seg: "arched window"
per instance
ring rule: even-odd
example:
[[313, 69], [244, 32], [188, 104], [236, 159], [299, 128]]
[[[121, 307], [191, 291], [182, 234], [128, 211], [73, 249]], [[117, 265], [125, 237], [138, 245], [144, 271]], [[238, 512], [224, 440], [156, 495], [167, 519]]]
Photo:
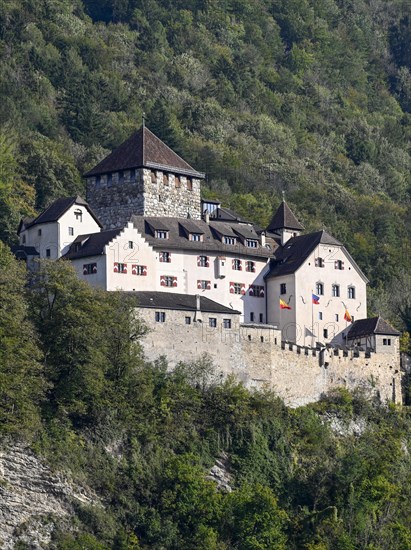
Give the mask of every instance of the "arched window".
[[336, 284], [332, 285], [332, 296], [335, 297], [339, 297], [340, 295], [340, 286]]
[[348, 288], [348, 298], [351, 299], [355, 299], [356, 295], [355, 287], [351, 286], [349, 287]]
[[316, 285], [316, 294], [319, 295], [324, 295], [324, 284], [319, 282], [317, 282]]

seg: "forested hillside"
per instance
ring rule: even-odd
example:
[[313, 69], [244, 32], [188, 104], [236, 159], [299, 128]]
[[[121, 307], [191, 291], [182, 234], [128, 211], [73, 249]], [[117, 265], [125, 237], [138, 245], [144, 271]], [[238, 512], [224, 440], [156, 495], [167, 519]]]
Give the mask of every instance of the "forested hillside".
[[[59, 517], [57, 509], [40, 518], [35, 497], [31, 512], [34, 521], [16, 525], [13, 541], [17, 550], [33, 548], [25, 532], [46, 526], [51, 537], [51, 548], [59, 550], [348, 550], [408, 550], [411, 546], [411, 421], [408, 410], [366, 399], [359, 393], [336, 392], [315, 405], [290, 410], [271, 392], [250, 392], [233, 379], [221, 381], [206, 358], [191, 365], [180, 365], [171, 373], [161, 361], [154, 365], [145, 363], [137, 346], [144, 328], [133, 314], [132, 305], [114, 293], [100, 291], [79, 280], [68, 262], [44, 262], [29, 288], [24, 267], [0, 242], [0, 465], [7, 453], [7, 445], [22, 440], [29, 443], [39, 457], [57, 471], [95, 495], [94, 503], [76, 502], [72, 516]], [[18, 491], [0, 468], [0, 518], [10, 517], [22, 491], [33, 485], [29, 477]], [[231, 492], [218, 490], [216, 483], [206, 477], [218, 458], [223, 458]], [[45, 477], [42, 497], [53, 490]], [[5, 525], [0, 521], [0, 545]], [[11, 508], [2, 496], [9, 493]]]
[[[279, 202], [282, 189], [308, 230], [324, 226], [346, 244], [379, 293], [371, 293], [370, 312], [380, 311], [395, 321], [399, 306], [411, 292], [410, 283], [405, 274], [410, 267], [411, 99], [411, 3], [407, 0], [206, 0], [187, 2], [159, 0], [3, 0], [0, 9], [0, 117], [2, 129], [0, 148], [1, 237], [8, 242], [14, 241], [19, 215], [42, 208], [55, 197], [85, 192], [82, 174], [140, 125], [144, 111], [149, 127], [208, 177], [204, 195], [216, 197], [264, 226]], [[411, 330], [411, 303], [401, 311], [403, 323]]]

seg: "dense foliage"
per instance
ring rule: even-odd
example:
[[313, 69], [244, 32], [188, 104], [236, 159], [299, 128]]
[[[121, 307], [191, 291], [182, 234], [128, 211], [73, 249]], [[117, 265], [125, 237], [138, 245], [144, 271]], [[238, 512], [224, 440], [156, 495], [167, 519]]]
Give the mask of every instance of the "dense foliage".
[[[81, 174], [137, 128], [145, 111], [149, 126], [197, 168], [209, 174], [204, 193], [218, 198], [263, 225], [267, 223], [283, 191], [308, 230], [325, 226], [346, 244], [378, 292], [371, 292], [370, 313], [379, 311], [394, 321], [398, 311], [392, 304], [392, 296], [409, 297], [410, 282], [400, 288], [396, 280], [410, 269], [410, 235], [411, 36], [411, 3], [407, 0], [201, 0], [171, 3], [165, 0], [3, 0], [0, 10], [0, 121], [4, 132], [0, 140], [0, 237], [11, 243], [19, 215], [41, 208], [58, 196], [85, 192]], [[399, 319], [410, 328], [409, 310]]]
[[[137, 342], [145, 329], [133, 312], [133, 303], [120, 294], [100, 292], [79, 281], [68, 262], [44, 262], [24, 291], [25, 271], [4, 245], [0, 249], [0, 351], [0, 441], [24, 437], [44, 459], [95, 495], [93, 505], [77, 504], [71, 525], [65, 519], [54, 532], [52, 547], [60, 550], [157, 549], [227, 550], [300, 549], [313, 550], [410, 548], [411, 480], [411, 420], [408, 411], [340, 391], [313, 405], [294, 410], [288, 408], [271, 392], [250, 392], [232, 378], [221, 382], [206, 358], [189, 365], [180, 365], [170, 373], [165, 363], [145, 364]], [[222, 491], [206, 474], [220, 457], [230, 477], [231, 492]]]

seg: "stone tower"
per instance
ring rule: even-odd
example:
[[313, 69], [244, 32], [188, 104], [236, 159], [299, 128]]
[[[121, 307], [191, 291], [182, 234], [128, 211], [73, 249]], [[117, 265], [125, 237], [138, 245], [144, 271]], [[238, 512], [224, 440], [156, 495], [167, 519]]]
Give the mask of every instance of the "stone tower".
[[204, 175], [193, 168], [143, 125], [138, 131], [131, 136], [95, 167], [85, 174], [87, 185], [87, 200], [106, 229], [118, 227], [126, 224], [132, 215], [156, 216], [201, 219], [200, 183]]

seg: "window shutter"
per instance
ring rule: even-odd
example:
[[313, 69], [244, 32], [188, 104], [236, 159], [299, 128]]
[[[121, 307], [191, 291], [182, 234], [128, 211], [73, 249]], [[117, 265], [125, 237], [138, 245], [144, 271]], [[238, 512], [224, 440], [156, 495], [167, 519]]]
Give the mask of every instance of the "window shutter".
[[206, 267], [209, 267], [209, 258], [207, 255], [206, 260]]
[[264, 287], [261, 287], [259, 295], [260, 297], [264, 297], [265, 296], [265, 292]]
[[168, 256], [168, 262], [171, 262], [171, 254], [169, 251]]
[[245, 285], [243, 282], [241, 285], [241, 294], [244, 295], [245, 295], [246, 292]]
[[243, 261], [239, 260], [239, 270], [242, 270], [242, 262]]
[[160, 276], [160, 284], [161, 286], [165, 286], [165, 276]]
[[142, 266], [142, 274], [143, 276], [147, 276], [147, 266]]
[[162, 262], [164, 261], [163, 257], [164, 259], [163, 253], [160, 253], [159, 257], [159, 261]]
[[234, 294], [234, 283], [232, 282], [230, 282], [230, 286], [229, 289], [230, 293]]
[[118, 262], [114, 262], [114, 272], [117, 273], [118, 273]]
[[127, 264], [124, 264], [123, 273], [126, 274], [127, 274]]
[[341, 269], [344, 270], [344, 263], [345, 262], [341, 261]]
[[132, 265], [132, 275], [137, 275], [137, 265]]
[[92, 270], [94, 274], [97, 273], [97, 264], [94, 264]]
[[87, 275], [88, 271], [87, 273], [87, 269], [86, 265], [83, 265], [83, 275]]
[[177, 277], [173, 277], [173, 287], [177, 287]]
[[208, 291], [209, 290], [211, 289], [211, 281], [207, 281], [206, 287]]
[[200, 289], [201, 289], [202, 285], [201, 280], [197, 280], [197, 288]]
[[250, 296], [254, 296], [254, 289], [252, 285], [250, 285], [249, 288], [249, 294]]
[[197, 256], [197, 265], [198, 267], [201, 266], [201, 256]]
[[338, 269], [338, 260], [334, 262], [335, 269]]
[[232, 268], [234, 271], [235, 267], [235, 261], [233, 258], [232, 263]]

